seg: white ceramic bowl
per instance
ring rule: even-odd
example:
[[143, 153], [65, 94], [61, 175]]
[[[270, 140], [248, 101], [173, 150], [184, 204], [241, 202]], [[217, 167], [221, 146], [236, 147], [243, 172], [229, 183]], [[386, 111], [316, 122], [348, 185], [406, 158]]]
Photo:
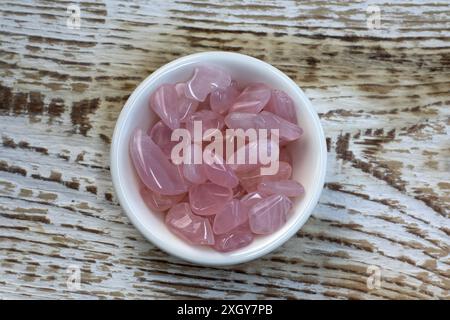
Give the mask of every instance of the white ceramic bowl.
[[[245, 55], [227, 52], [203, 52], [182, 57], [163, 66], [146, 78], [131, 95], [121, 112], [114, 131], [111, 150], [111, 171], [113, 184], [121, 206], [137, 229], [150, 241], [164, 251], [180, 258], [200, 265], [221, 266], [241, 263], [263, 256], [280, 246], [296, 233], [306, 221], [317, 203], [323, 187], [326, 168], [326, 144], [320, 121], [309, 100], [301, 89], [291, 79], [278, 69], [258, 59]], [[173, 83], [188, 79], [193, 71], [193, 66], [202, 63], [212, 63], [225, 67], [240, 84], [257, 81], [266, 83], [274, 88], [283, 90], [295, 101], [299, 124], [305, 132], [301, 140], [290, 145], [293, 162], [293, 178], [304, 185], [305, 193], [301, 198], [297, 199], [285, 225], [275, 233], [265, 236], [259, 236], [248, 246], [229, 253], [219, 253], [207, 247], [189, 245], [166, 228], [162, 214], [152, 212], [145, 204], [139, 193], [138, 180], [129, 153], [130, 136], [136, 127], [147, 128], [156, 122], [156, 117], [148, 106], [149, 96], [161, 83]]]

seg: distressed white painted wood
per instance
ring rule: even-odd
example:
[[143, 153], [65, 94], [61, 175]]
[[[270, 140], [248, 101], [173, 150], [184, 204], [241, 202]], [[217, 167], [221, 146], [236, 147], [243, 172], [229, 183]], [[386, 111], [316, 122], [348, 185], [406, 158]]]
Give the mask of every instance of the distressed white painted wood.
[[[449, 299], [450, 279], [450, 178], [449, 145], [450, 107], [450, 9], [448, 1], [424, 1], [420, 0], [331, 2], [327, 1], [93, 1], [8, 0], [0, 5], [0, 126], [2, 141], [0, 148], [0, 298], [254, 298], [357, 299], [414, 298]], [[110, 140], [116, 119], [127, 97], [141, 80], [161, 65], [179, 56], [204, 50], [226, 50], [244, 53], [263, 59], [284, 71], [303, 88], [320, 114], [327, 138], [329, 150], [327, 184], [314, 214], [299, 233], [278, 250], [256, 261], [229, 268], [201, 268], [166, 255], [144, 240], [123, 214], [113, 190], [108, 167]], [[67, 6], [77, 2], [81, 10], [81, 28], [73, 31], [67, 27]], [[80, 290], [69, 290], [66, 284], [69, 265], [80, 265], [82, 282]], [[381, 15], [381, 30], [368, 29], [366, 8], [371, 5], [379, 6]], [[378, 267], [381, 272], [381, 287], [373, 287], [368, 272]]]

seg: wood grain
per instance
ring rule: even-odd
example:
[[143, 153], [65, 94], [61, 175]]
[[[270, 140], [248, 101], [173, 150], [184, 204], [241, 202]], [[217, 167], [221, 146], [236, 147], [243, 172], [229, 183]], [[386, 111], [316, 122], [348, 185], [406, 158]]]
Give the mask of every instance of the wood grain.
[[[395, 1], [193, 1], [78, 1], [81, 11], [81, 28], [72, 30], [66, 26], [68, 1], [37, 0], [33, 1], [7, 0], [0, 8], [0, 125], [2, 142], [0, 148], [0, 298], [182, 298], [424, 299], [449, 299], [450, 279], [450, 143], [450, 9], [448, 1], [399, 0]], [[294, 79], [312, 100], [326, 132], [329, 154], [326, 187], [312, 217], [297, 235], [276, 251], [256, 261], [229, 268], [201, 268], [166, 255], [145, 240], [123, 214], [112, 187], [109, 169], [109, 149], [114, 124], [126, 99], [139, 82], [161, 65], [182, 55], [207, 50], [226, 50], [249, 54], [273, 64]], [[80, 290], [67, 290], [67, 267], [74, 264], [81, 267], [82, 284]], [[366, 8], [375, 4], [381, 9], [381, 30], [368, 29]], [[381, 287], [370, 289], [367, 284], [369, 266], [381, 268]]]

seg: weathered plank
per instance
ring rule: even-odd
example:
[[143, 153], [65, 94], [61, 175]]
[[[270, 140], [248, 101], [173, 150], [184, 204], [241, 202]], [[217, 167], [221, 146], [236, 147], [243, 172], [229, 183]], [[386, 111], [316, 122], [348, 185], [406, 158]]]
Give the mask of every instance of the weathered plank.
[[[1, 6], [0, 55], [0, 124], [2, 139], [0, 152], [0, 298], [162, 298], [167, 297], [214, 298], [450, 298], [450, 227], [449, 218], [450, 196], [449, 128], [450, 122], [450, 8], [447, 1], [234, 1], [80, 1], [81, 29], [70, 29], [66, 26], [68, 1], [29, 1], [9, 0]], [[123, 214], [114, 194], [109, 173], [109, 145], [116, 119], [127, 97], [138, 83], [159, 66], [179, 56], [204, 50], [230, 50], [258, 57], [276, 66], [293, 78], [307, 93], [321, 117], [329, 148], [327, 184], [313, 216], [297, 235], [281, 248], [259, 260], [230, 268], [204, 268], [190, 265], [163, 253], [143, 239]], [[82, 282], [80, 290], [68, 290], [66, 268], [73, 264], [81, 267]], [[368, 5], [377, 5], [381, 12], [381, 30], [367, 29]], [[381, 268], [381, 288], [372, 288], [366, 284], [372, 266]]]

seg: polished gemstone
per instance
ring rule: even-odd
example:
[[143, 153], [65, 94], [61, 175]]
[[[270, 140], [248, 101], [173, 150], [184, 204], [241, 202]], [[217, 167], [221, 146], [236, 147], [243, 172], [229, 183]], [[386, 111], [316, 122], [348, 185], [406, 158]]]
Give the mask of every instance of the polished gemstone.
[[269, 130], [274, 129], [278, 130], [280, 139], [288, 142], [293, 141], [301, 137], [303, 130], [295, 124], [292, 123], [270, 112], [262, 111], [258, 114], [235, 112], [229, 113], [225, 118], [225, 124], [230, 128], [236, 129], [237, 128], [241, 128], [245, 130], [252, 128], [257, 129], [265, 129]]
[[272, 195], [260, 201], [250, 208], [249, 213], [249, 222], [251, 231], [256, 234], [270, 234], [277, 230], [286, 222], [287, 214], [292, 207], [292, 203], [290, 199], [283, 195]]
[[174, 129], [179, 128], [182, 120], [195, 111], [198, 105], [198, 102], [181, 95], [177, 92], [176, 85], [170, 84], [163, 84], [157, 88], [150, 98], [150, 106], [152, 109], [170, 129]]
[[279, 135], [280, 139], [287, 141], [293, 141], [298, 139], [303, 134], [303, 130], [299, 126], [284, 119], [270, 112], [263, 111], [259, 114], [260, 120], [259, 128], [272, 129], [279, 129]]
[[278, 142], [271, 139], [257, 139], [250, 142], [242, 146], [233, 154], [228, 158], [228, 163], [231, 163], [230, 166], [233, 171], [237, 173], [250, 171], [250, 170], [261, 167], [262, 165], [267, 164], [272, 159], [278, 159], [279, 152], [279, 147]]
[[185, 90], [186, 84], [184, 83], [176, 83], [175, 87], [179, 101], [178, 106], [178, 112], [180, 120], [180, 122], [183, 122], [190, 115], [197, 110], [199, 106], [199, 102], [195, 100], [185, 97]]
[[130, 149], [130, 154], [136, 170], [142, 182], [151, 190], [160, 194], [169, 195], [175, 195], [183, 193], [187, 191], [187, 186], [182, 175], [176, 166], [170, 162], [166, 155], [153, 141], [153, 140], [140, 129], [136, 130], [131, 138]]
[[221, 67], [214, 65], [200, 65], [194, 68], [194, 74], [191, 79], [187, 81], [185, 89], [185, 93], [186, 97], [199, 101], [204, 101], [209, 93], [219, 88], [225, 88], [229, 86], [231, 82], [231, 77], [229, 73]]
[[213, 91], [210, 96], [210, 106], [212, 110], [220, 114], [226, 114], [232, 105], [233, 105], [240, 93], [237, 87], [237, 83], [234, 81], [232, 81], [229, 87], [223, 88], [219, 88]]
[[146, 187], [142, 187], [140, 190], [140, 193], [144, 201], [149, 208], [154, 211], [161, 212], [166, 211], [179, 202], [185, 197], [185, 194], [175, 195], [163, 195], [152, 191]]
[[239, 128], [245, 130], [253, 128], [254, 129], [260, 129], [257, 127], [259, 115], [257, 114], [250, 113], [232, 112], [227, 115], [224, 120], [228, 128], [238, 129]]
[[244, 247], [250, 244], [253, 240], [253, 235], [247, 224], [244, 224], [234, 229], [229, 232], [219, 235], [215, 235], [215, 243], [213, 247], [216, 250], [220, 252], [228, 252], [236, 250]]
[[248, 208], [250, 208], [261, 200], [266, 196], [261, 193], [256, 191], [257, 192], [252, 192], [247, 194], [242, 197], [241, 198], [241, 204], [247, 207]]
[[209, 152], [210, 157], [210, 161], [205, 161], [204, 165], [207, 178], [212, 182], [218, 185], [229, 188], [235, 188], [239, 183], [239, 179], [229, 165], [224, 161], [222, 157], [214, 152]]
[[[192, 114], [187, 118], [185, 122], [186, 126], [186, 129], [190, 132], [192, 141], [194, 138], [194, 128], [195, 122], [201, 123], [202, 132], [202, 136], [204, 140], [208, 139], [224, 127], [224, 121], [223, 116], [217, 113], [210, 110], [201, 110]], [[205, 131], [210, 130], [209, 133]]]
[[293, 100], [283, 91], [279, 90], [272, 90], [271, 98], [264, 109], [265, 110], [274, 114], [292, 123], [297, 124], [297, 116], [296, 111]]
[[[201, 160], [202, 150], [200, 145], [195, 144], [191, 144], [191, 146], [187, 149], [187, 153], [183, 161], [182, 168], [183, 175], [185, 179], [192, 183], [197, 184], [206, 183], [207, 179], [205, 168], [205, 164]], [[196, 153], [200, 156], [196, 164], [195, 154]]]
[[195, 185], [191, 186], [189, 190], [189, 199], [192, 209], [194, 213], [199, 215], [206, 216], [217, 214], [224, 207], [228, 201], [232, 199], [232, 189], [220, 186], [213, 183], [207, 182], [207, 183]]
[[296, 181], [292, 180], [280, 180], [278, 181], [263, 181], [258, 185], [257, 190], [263, 194], [271, 195], [274, 194], [279, 194], [284, 195], [290, 197], [295, 197], [299, 196], [304, 193], [304, 189], [302, 185]]
[[253, 192], [257, 190], [258, 184], [264, 181], [272, 181], [285, 180], [290, 178], [292, 173], [292, 167], [288, 163], [280, 161], [278, 164], [278, 170], [276, 174], [270, 175], [261, 175], [261, 168], [257, 168], [246, 172], [239, 173], [237, 174], [239, 178], [240, 183], [247, 192]]
[[266, 84], [260, 83], [252, 83], [245, 88], [236, 99], [236, 100], [230, 109], [230, 113], [231, 112], [254, 113], [255, 114], [261, 111], [265, 107], [269, 100], [271, 96], [271, 89]]
[[151, 129], [149, 134], [154, 143], [158, 145], [165, 154], [169, 157], [170, 157], [172, 149], [178, 142], [176, 141], [171, 141], [171, 137], [172, 131], [170, 128], [165, 125], [163, 121], [158, 121]]
[[248, 208], [241, 204], [240, 200], [236, 199], [233, 199], [227, 203], [215, 216], [213, 227], [214, 234], [221, 234], [226, 233], [232, 230], [242, 224], [248, 220]]
[[212, 228], [208, 219], [194, 215], [191, 210], [188, 203], [185, 202], [174, 205], [168, 212], [165, 218], [165, 222], [169, 229], [177, 235], [194, 245], [214, 245], [215, 242]]

